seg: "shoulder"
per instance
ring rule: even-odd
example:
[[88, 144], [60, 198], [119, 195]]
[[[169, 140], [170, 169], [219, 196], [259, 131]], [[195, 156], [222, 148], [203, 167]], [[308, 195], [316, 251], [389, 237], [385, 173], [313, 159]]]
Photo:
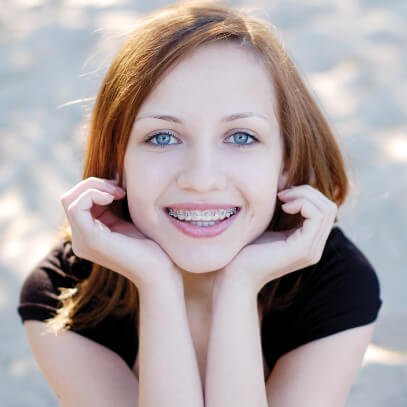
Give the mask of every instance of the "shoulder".
[[372, 323], [376, 320], [382, 303], [380, 296], [380, 286], [377, 273], [367, 258], [351, 239], [344, 233], [340, 227], [334, 226], [328, 238], [321, 259], [317, 264], [297, 271], [291, 274], [296, 278], [301, 277], [301, 286], [289, 307], [278, 309], [265, 315], [262, 328], [262, 342], [270, 369], [280, 356], [309, 342], [354, 328]]
[[379, 279], [374, 268], [368, 259], [350, 238], [346, 236], [342, 229], [336, 226], [332, 230], [320, 261], [313, 267], [306, 271], [306, 276], [301, 298], [298, 304], [300, 324], [304, 334], [304, 340], [315, 339], [348, 329], [368, 324], [376, 320], [382, 304]]
[[[75, 256], [72, 250], [72, 245], [70, 241], [57, 241], [43, 257], [30, 271], [25, 279], [20, 292], [20, 299], [17, 310], [22, 322], [30, 320], [45, 322], [49, 318], [53, 317], [62, 304], [59, 300], [60, 288], [73, 288], [80, 282], [89, 277], [93, 263]], [[115, 352], [124, 359], [130, 368], [133, 366], [138, 347], [137, 326], [131, 315], [118, 316], [111, 313], [101, 321], [86, 328], [76, 329], [69, 329]], [[92, 305], [85, 307], [85, 312], [92, 310]]]
[[73, 253], [71, 241], [65, 240], [60, 240], [53, 244], [53, 245], [50, 249], [33, 267], [27, 277], [33, 274], [45, 276], [58, 282], [64, 282], [70, 285], [89, 277], [92, 263], [78, 257]]
[[342, 295], [344, 300], [350, 297], [361, 303], [366, 302], [374, 302], [378, 303], [380, 295], [380, 286], [378, 276], [373, 266], [366, 256], [348, 236], [344, 232], [339, 226], [333, 227], [327, 240], [323, 254], [319, 262], [309, 270], [308, 283], [308, 289], [315, 292], [324, 287], [326, 296], [336, 294], [336, 297]]
[[43, 320], [51, 316], [51, 313], [57, 309], [59, 303], [58, 296], [60, 287], [73, 288], [76, 284], [89, 276], [92, 263], [76, 257], [73, 252], [71, 242], [62, 240], [55, 243], [45, 255], [34, 265], [25, 278], [20, 289], [20, 302], [18, 308], [18, 312], [23, 321], [29, 319]]

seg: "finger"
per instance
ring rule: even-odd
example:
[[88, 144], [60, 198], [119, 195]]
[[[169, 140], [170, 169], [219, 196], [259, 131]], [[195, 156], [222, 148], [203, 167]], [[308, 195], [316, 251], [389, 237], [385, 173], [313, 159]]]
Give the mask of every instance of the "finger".
[[96, 220], [92, 216], [90, 210], [94, 204], [103, 205], [105, 206], [110, 204], [114, 200], [114, 196], [108, 193], [100, 191], [96, 189], [89, 189], [84, 192], [73, 202], [72, 202], [67, 211], [67, 215], [71, 224], [77, 227], [82, 231], [95, 231], [97, 225]]
[[294, 187], [290, 189], [286, 190], [281, 194], [279, 194], [279, 198], [284, 201], [289, 201], [292, 199], [304, 197], [313, 203], [322, 213], [326, 220], [327, 224], [329, 224], [328, 229], [328, 234], [337, 216], [338, 208], [336, 204], [330, 200], [323, 194], [318, 190], [314, 188], [309, 185], [301, 185], [303, 186]]
[[[109, 207], [105, 206], [94, 205], [91, 210], [92, 215], [95, 219], [96, 218], [100, 219], [105, 217], [105, 214], [112, 214], [110, 210], [109, 211]], [[115, 192], [114, 194], [115, 200], [119, 200], [124, 198], [126, 194], [124, 190], [123, 192]], [[107, 215], [110, 220], [111, 216]]]
[[332, 227], [338, 212], [338, 208], [337, 204], [326, 196], [321, 192], [315, 188], [309, 185], [302, 185], [303, 189], [310, 192], [309, 198], [312, 200], [312, 196], [319, 197], [315, 199], [317, 200], [313, 200], [314, 204], [320, 208], [325, 216], [328, 228], [327, 229], [326, 237], [328, 236], [330, 231]]
[[124, 191], [123, 189], [119, 188], [113, 184], [111, 180], [104, 179], [93, 177], [91, 177], [81, 181], [68, 191], [61, 196], [61, 202], [65, 210], [84, 192], [90, 188], [94, 188], [114, 195], [118, 194], [118, 191]]
[[330, 212], [334, 209], [332, 204], [336, 205], [331, 201], [321, 192], [317, 189], [309, 185], [299, 185], [286, 190], [282, 191], [278, 194], [279, 198], [283, 201], [289, 200], [289, 199], [305, 197], [314, 203], [315, 206], [325, 213]]
[[301, 215], [305, 218], [310, 218], [318, 216], [321, 216], [321, 212], [317, 206], [311, 201], [305, 198], [298, 198], [285, 203], [281, 206], [284, 211], [291, 214], [301, 212]]
[[305, 219], [301, 227], [296, 230], [287, 240], [296, 244], [310, 248], [314, 247], [316, 241], [320, 240], [321, 229], [323, 229], [323, 222], [324, 218], [320, 210], [310, 201], [304, 198], [299, 198], [282, 205], [282, 209], [286, 212], [292, 214], [300, 212]]
[[283, 201], [288, 201], [297, 198], [302, 198], [306, 197], [306, 198], [314, 203], [319, 209], [323, 210], [323, 207], [321, 207], [321, 202], [324, 198], [324, 195], [319, 191], [311, 187], [307, 189], [307, 185], [302, 185], [300, 186], [296, 186], [278, 193], [279, 198]]
[[327, 238], [332, 227], [332, 221], [310, 201], [305, 198], [301, 198], [282, 205], [283, 210], [292, 213], [296, 213], [301, 212], [301, 214], [305, 219], [301, 228], [298, 229], [289, 239], [296, 242], [294, 243], [304, 242], [307, 249], [307, 255], [311, 258], [319, 258], [323, 251]]
[[109, 211], [109, 207], [103, 206], [99, 208], [105, 209], [102, 215], [97, 218], [98, 219], [102, 222], [109, 227], [110, 227], [116, 224], [124, 222], [123, 218], [120, 217], [114, 213], [110, 210]]

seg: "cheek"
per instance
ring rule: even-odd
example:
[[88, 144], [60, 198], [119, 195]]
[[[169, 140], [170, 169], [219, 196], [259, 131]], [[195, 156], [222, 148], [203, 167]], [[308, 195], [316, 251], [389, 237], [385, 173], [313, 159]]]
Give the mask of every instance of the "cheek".
[[126, 186], [127, 198], [129, 210], [134, 222], [134, 217], [137, 212], [142, 212], [148, 203], [151, 193], [150, 188], [153, 184], [149, 181], [148, 172], [143, 171], [142, 168], [136, 160], [126, 158], [124, 165], [124, 176], [126, 180]]
[[154, 163], [153, 160], [143, 160], [143, 157], [127, 157], [124, 164], [124, 169], [126, 180], [127, 199], [128, 203], [129, 211], [134, 222], [137, 218], [138, 223], [142, 223], [145, 221], [155, 221], [152, 217], [157, 211], [157, 206], [161, 201], [165, 188], [168, 183], [169, 172], [163, 170], [164, 167], [158, 163]]
[[270, 176], [269, 178], [268, 174], [264, 174], [256, 179], [248, 183], [246, 180], [246, 193], [249, 207], [249, 211], [252, 217], [256, 220], [256, 224], [267, 224], [271, 221], [277, 201], [277, 187], [278, 181], [276, 177]]

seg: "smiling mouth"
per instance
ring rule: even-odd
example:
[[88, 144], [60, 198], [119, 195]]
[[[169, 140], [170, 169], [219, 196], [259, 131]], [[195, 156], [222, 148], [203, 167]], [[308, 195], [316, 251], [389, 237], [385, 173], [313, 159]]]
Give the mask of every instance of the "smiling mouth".
[[[235, 207], [233, 212], [228, 216], [225, 216], [224, 219], [215, 219], [207, 220], [203, 219], [199, 220], [184, 220], [172, 215], [170, 212], [170, 208], [165, 208], [165, 209], [167, 213], [171, 218], [184, 223], [196, 225], [201, 226], [208, 225], [212, 225], [216, 224], [221, 223], [231, 218], [240, 212], [240, 208], [239, 207]], [[172, 208], [171, 211], [173, 211]]]
[[169, 209], [165, 207], [164, 213], [169, 219], [172, 224], [181, 232], [185, 235], [189, 237], [196, 238], [214, 238], [221, 235], [228, 230], [231, 225], [235, 222], [236, 216], [241, 212], [240, 208], [237, 208], [237, 210], [232, 212], [229, 216], [222, 219], [209, 221], [205, 220], [198, 221], [186, 220], [181, 220], [171, 215]]

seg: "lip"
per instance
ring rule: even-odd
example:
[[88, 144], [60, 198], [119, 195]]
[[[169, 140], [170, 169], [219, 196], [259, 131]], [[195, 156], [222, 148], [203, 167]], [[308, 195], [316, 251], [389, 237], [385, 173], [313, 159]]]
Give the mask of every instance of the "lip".
[[184, 203], [180, 203], [166, 206], [168, 208], [180, 210], [183, 209], [196, 209], [200, 210], [211, 209], [225, 209], [237, 207], [239, 208], [238, 206], [234, 204], [224, 203], [194, 202], [196, 203], [190, 202], [188, 202]]
[[191, 237], [198, 238], [208, 238], [215, 237], [223, 233], [233, 222], [240, 212], [239, 208], [236, 214], [221, 222], [217, 224], [210, 226], [206, 227], [202, 227], [178, 220], [174, 217], [170, 216], [166, 209], [164, 211], [171, 221], [175, 226], [179, 230], [186, 235]]

